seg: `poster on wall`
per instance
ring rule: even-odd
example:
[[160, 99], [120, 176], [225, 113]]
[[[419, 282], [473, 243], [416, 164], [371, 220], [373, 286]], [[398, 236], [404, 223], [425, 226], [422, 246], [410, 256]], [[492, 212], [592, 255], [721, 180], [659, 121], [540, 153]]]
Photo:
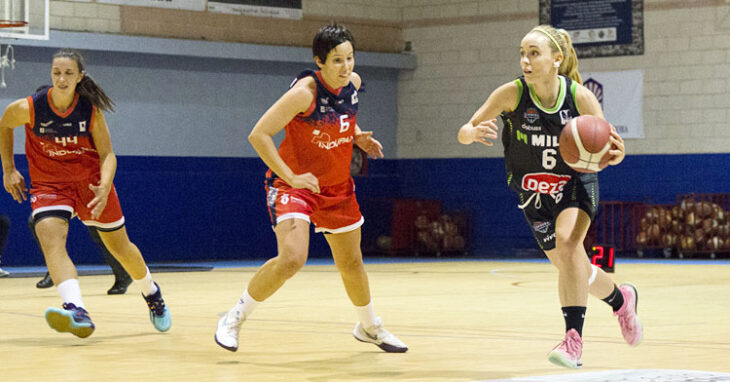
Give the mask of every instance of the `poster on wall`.
[[205, 11], [206, 0], [98, 0], [99, 3], [115, 4], [120, 5], [135, 6], [152, 7], [201, 11]]
[[549, 24], [557, 28], [565, 29], [570, 35], [577, 53], [579, 57], [594, 57], [628, 55], [640, 55], [644, 53], [644, 34], [643, 0], [540, 0], [539, 19], [541, 24]]
[[606, 120], [612, 124], [623, 138], [643, 138], [643, 115], [642, 111], [643, 91], [643, 70], [632, 70], [630, 71], [604, 72], [591, 72], [581, 73], [584, 85], [595, 94], [603, 109]]
[[238, 14], [247, 16], [270, 17], [275, 18], [298, 19], [302, 18], [302, 0], [215, 0], [208, 2], [208, 10], [212, 12]]

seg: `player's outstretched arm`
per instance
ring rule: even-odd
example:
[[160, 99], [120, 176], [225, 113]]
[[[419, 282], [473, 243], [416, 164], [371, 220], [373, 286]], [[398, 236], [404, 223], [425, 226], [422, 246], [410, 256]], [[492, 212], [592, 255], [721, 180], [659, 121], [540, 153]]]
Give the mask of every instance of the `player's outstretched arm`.
[[496, 123], [496, 117], [500, 115], [503, 111], [511, 111], [516, 105], [518, 101], [519, 89], [515, 82], [511, 82], [501, 86], [492, 92], [485, 102], [475, 113], [469, 121], [461, 127], [458, 133], [458, 139], [461, 144], [470, 144], [474, 142], [480, 142], [488, 146], [492, 146], [494, 140], [498, 139], [498, 131], [499, 127]]

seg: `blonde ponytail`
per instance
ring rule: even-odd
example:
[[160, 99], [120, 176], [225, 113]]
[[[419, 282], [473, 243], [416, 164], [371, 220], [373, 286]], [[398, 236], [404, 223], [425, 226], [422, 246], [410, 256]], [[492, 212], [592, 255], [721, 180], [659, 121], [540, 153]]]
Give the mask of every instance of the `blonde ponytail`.
[[563, 29], [556, 30], [564, 42], [563, 52], [565, 57], [559, 68], [559, 74], [569, 77], [574, 81], [582, 85], [582, 79], [578, 69], [578, 60], [576, 52], [573, 46], [571, 38], [567, 31]]

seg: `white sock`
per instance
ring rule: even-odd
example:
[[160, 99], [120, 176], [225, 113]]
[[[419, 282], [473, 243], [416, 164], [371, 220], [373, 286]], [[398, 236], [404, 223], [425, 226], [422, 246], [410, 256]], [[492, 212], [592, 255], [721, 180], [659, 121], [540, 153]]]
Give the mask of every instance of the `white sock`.
[[258, 305], [260, 302], [256, 300], [250, 296], [247, 289], [246, 289], [236, 305], [233, 309], [239, 312], [242, 317], [249, 317]]
[[139, 287], [141, 291], [144, 296], [149, 296], [157, 292], [158, 290], [157, 286], [155, 285], [149, 270], [147, 267], [147, 272], [144, 278], [137, 280], [133, 280], [135, 284]]
[[369, 328], [375, 325], [376, 318], [375, 315], [372, 300], [365, 306], [354, 306], [356, 313], [361, 324], [363, 328]]
[[83, 302], [79, 283], [78, 279], [72, 278], [61, 282], [57, 287], [57, 289], [64, 303], [73, 303], [76, 307], [85, 308]]

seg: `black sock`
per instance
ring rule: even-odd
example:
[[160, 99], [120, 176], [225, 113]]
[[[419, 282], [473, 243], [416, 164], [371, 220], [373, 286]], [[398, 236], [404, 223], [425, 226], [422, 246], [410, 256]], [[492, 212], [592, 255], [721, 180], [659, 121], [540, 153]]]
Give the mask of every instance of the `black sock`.
[[602, 300], [608, 304], [612, 307], [614, 312], [618, 311], [622, 307], [624, 303], [624, 299], [622, 293], [615, 284], [614, 289], [610, 295]]
[[582, 338], [582, 329], [585, 317], [586, 307], [582, 306], [568, 306], [566, 307], [562, 307], [563, 314], [565, 321], [566, 328], [566, 332], [571, 329], [575, 329]]

